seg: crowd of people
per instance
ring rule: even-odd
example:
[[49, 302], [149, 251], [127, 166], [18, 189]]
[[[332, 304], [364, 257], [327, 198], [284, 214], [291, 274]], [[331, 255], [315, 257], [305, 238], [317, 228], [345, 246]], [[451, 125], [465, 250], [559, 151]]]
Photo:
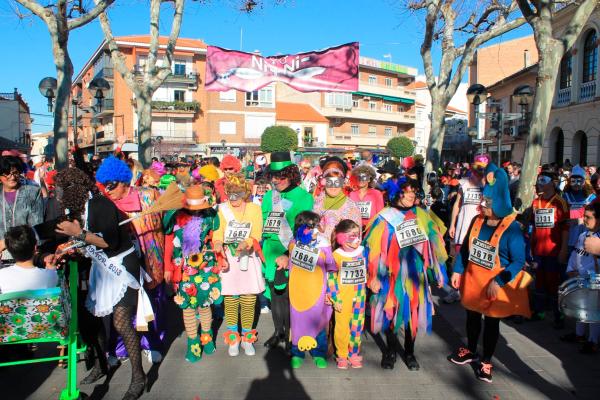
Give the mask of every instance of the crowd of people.
[[[393, 369], [399, 353], [410, 371], [420, 369], [414, 348], [419, 335], [431, 333], [435, 305], [432, 291], [439, 290], [445, 303], [461, 302], [466, 311], [467, 342], [447, 358], [454, 364], [476, 363], [476, 378], [492, 382], [492, 359], [499, 336], [501, 318], [541, 320], [550, 309], [556, 329], [565, 328], [564, 316], [558, 305], [559, 285], [567, 279], [599, 272], [596, 254], [600, 254], [600, 202], [596, 201], [600, 178], [594, 166], [546, 165], [539, 167], [534, 203], [524, 208], [517, 197], [521, 166], [517, 162], [496, 166], [486, 154], [476, 156], [472, 163], [445, 163], [441, 169], [424, 176], [422, 158], [379, 161], [367, 150], [356, 160], [327, 155], [315, 160], [294, 160], [289, 152], [256, 155], [247, 166], [230, 153], [220, 159], [184, 157], [171, 162], [155, 159], [149, 168], [119, 152], [102, 160], [97, 155], [86, 162], [80, 151], [73, 152], [70, 167], [56, 172], [50, 158], [27, 160], [9, 151], [0, 157], [2, 201], [0, 292], [4, 293], [57, 286], [57, 268], [67, 268], [66, 260], [77, 260], [80, 273], [80, 332], [89, 349], [86, 359], [91, 370], [80, 384], [91, 384], [105, 377], [120, 358], [129, 357], [132, 381], [123, 399], [137, 399], [147, 385], [141, 357], [160, 363], [164, 355], [167, 318], [182, 318], [187, 338], [187, 350], [181, 357], [193, 364], [216, 351], [213, 318], [224, 318], [222, 338], [229, 356], [253, 355], [259, 335], [268, 349], [281, 346], [289, 353], [291, 368], [301, 368], [308, 352], [317, 368], [326, 368], [331, 355], [338, 369], [362, 368], [361, 337], [367, 331], [382, 338], [381, 368]], [[582, 353], [597, 352], [600, 324], [577, 323], [575, 332], [562, 335], [560, 339], [580, 344]], [[273, 332], [257, 332], [258, 309], [272, 312]], [[178, 315], [167, 314], [171, 300], [182, 310]], [[478, 341], [483, 329], [483, 352], [479, 356]], [[157, 204], [170, 204], [170, 208], [157, 209]], [[400, 346], [398, 334], [403, 333], [404, 345]]]

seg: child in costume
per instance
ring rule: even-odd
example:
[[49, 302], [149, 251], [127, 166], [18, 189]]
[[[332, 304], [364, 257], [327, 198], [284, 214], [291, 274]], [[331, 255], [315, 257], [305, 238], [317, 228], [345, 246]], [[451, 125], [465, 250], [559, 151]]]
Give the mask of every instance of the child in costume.
[[341, 221], [335, 228], [334, 233], [335, 240], [333, 256], [337, 266], [338, 272], [337, 277], [338, 299], [342, 306], [341, 312], [335, 314], [334, 342], [336, 347], [337, 365], [339, 369], [347, 369], [349, 365], [353, 368], [362, 368], [362, 356], [360, 356], [361, 335], [363, 330], [365, 317], [366, 289], [367, 274], [365, 252], [364, 247], [360, 245], [361, 228], [354, 221], [346, 219]]
[[[195, 184], [185, 191], [185, 206], [171, 217], [167, 224], [165, 244], [165, 281], [173, 283], [176, 291], [175, 302], [183, 311], [184, 326], [188, 337], [186, 360], [193, 363], [201, 359], [202, 352], [201, 343], [206, 354], [212, 354], [215, 350], [211, 327], [212, 321], [211, 304], [220, 304], [222, 300], [219, 272], [224, 263], [222, 255], [214, 252], [212, 248], [212, 236], [214, 231], [219, 228], [219, 221], [213, 207], [215, 200], [212, 190]], [[201, 335], [199, 338], [197, 316], [199, 316], [201, 328]]]
[[499, 319], [514, 315], [530, 316], [527, 285], [532, 280], [522, 268], [525, 264], [525, 244], [522, 233], [511, 204], [507, 173], [490, 162], [487, 168], [486, 183], [482, 193], [481, 214], [476, 217], [465, 237], [468, 238], [457, 255], [451, 280], [452, 286], [461, 291], [461, 302], [467, 313], [466, 329], [468, 342], [467, 347], [461, 347], [448, 357], [449, 361], [461, 365], [478, 361], [477, 347], [482, 325], [482, 316], [484, 316], [483, 343], [483, 356], [475, 371], [477, 379], [492, 383], [492, 366], [491, 361], [499, 336]]
[[294, 237], [289, 246], [289, 283], [291, 350], [292, 355], [291, 364], [292, 368], [298, 368], [304, 363], [305, 351], [309, 351], [315, 363], [318, 368], [326, 368], [327, 342], [327, 335], [326, 330], [331, 318], [333, 304], [337, 311], [341, 310], [341, 304], [337, 299], [337, 290], [335, 276], [336, 267], [333, 257], [329, 240], [320, 233], [317, 228], [320, 221], [318, 214], [310, 211], [303, 211], [295, 218]]
[[397, 332], [404, 327], [404, 361], [410, 370], [418, 370], [420, 367], [414, 355], [414, 345], [418, 331], [431, 333], [432, 326], [433, 302], [429, 287], [433, 279], [441, 287], [446, 279], [445, 263], [447, 259], [442, 230], [427, 211], [415, 205], [417, 194], [420, 187], [418, 182], [401, 177], [397, 181], [389, 178], [384, 185], [391, 206], [383, 209], [367, 226], [365, 241], [368, 253], [368, 286], [373, 292], [371, 299], [371, 330], [375, 333], [385, 332], [387, 341], [387, 348], [383, 354], [381, 365], [383, 369], [393, 369], [396, 359], [396, 352], [398, 347]]
[[[599, 266], [598, 257], [591, 254], [585, 251], [584, 246], [586, 238], [591, 236], [600, 237], [600, 203], [596, 202], [585, 206], [584, 217], [584, 223], [587, 231], [582, 233], [579, 237], [574, 250], [570, 256], [567, 267], [567, 273], [570, 278], [579, 276], [584, 278], [599, 273]], [[579, 351], [585, 354], [589, 354], [596, 353], [598, 349], [598, 343], [600, 339], [600, 323], [586, 323], [577, 321], [574, 333], [564, 335], [561, 339], [565, 341], [580, 342], [582, 346]], [[589, 334], [586, 341], [585, 333], [586, 325], [589, 325]]]
[[[252, 328], [254, 321], [257, 295], [263, 292], [265, 288], [262, 272], [262, 254], [259, 243], [262, 232], [262, 222], [260, 206], [246, 201], [250, 194], [251, 187], [242, 174], [230, 174], [226, 176], [223, 189], [225, 196], [228, 200], [219, 205], [219, 228], [214, 232], [213, 241], [215, 253], [225, 253], [228, 266], [226, 270], [221, 271], [221, 278], [222, 292], [224, 299], [224, 310], [227, 330], [224, 334], [225, 342], [229, 347], [229, 356], [235, 356], [239, 354], [240, 341], [246, 355], [255, 355], [255, 350], [253, 344], [257, 338], [257, 332]], [[241, 340], [238, 330], [238, 314], [241, 320], [242, 332]]]

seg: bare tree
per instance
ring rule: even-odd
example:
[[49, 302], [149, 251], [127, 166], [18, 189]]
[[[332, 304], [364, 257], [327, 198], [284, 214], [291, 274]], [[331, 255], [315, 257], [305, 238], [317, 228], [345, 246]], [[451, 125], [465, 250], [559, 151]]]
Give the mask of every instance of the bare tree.
[[[424, 70], [432, 101], [431, 122], [431, 132], [428, 145], [426, 171], [431, 171], [439, 167], [445, 131], [445, 115], [448, 104], [456, 92], [467, 69], [471, 63], [478, 47], [491, 40], [524, 24], [526, 19], [516, 16], [517, 5], [515, 0], [489, 0], [467, 1], [443, 0], [421, 0], [409, 3], [410, 10], [425, 13], [425, 34], [420, 50], [424, 65]], [[435, 43], [440, 45], [441, 57], [437, 72], [434, 68], [432, 52]]]
[[[107, 42], [113, 64], [135, 96], [136, 113], [138, 118], [138, 158], [144, 167], [148, 167], [151, 162], [151, 149], [152, 101], [153, 95], [171, 73], [171, 68], [173, 61], [173, 55], [180, 32], [185, 0], [150, 0], [150, 42], [148, 56], [141, 80], [137, 79], [135, 73], [127, 67], [124, 56], [120, 50], [114, 38], [108, 17], [104, 12], [100, 13], [99, 20]], [[162, 3], [173, 2], [174, 14], [169, 37], [165, 49], [161, 49], [159, 41], [159, 23]], [[95, 0], [98, 5], [101, 0]]]
[[[516, 0], [527, 22], [533, 27], [535, 41], [539, 56], [535, 95], [534, 99], [523, 167], [519, 188], [517, 196], [525, 207], [531, 204], [534, 194], [535, 181], [537, 176], [537, 168], [541, 160], [543, 145], [545, 137], [555, 89], [555, 84], [563, 55], [570, 50], [594, 10], [598, 4], [598, 0], [564, 1], [538, 0]], [[571, 18], [563, 30], [556, 32], [551, 24], [557, 13], [567, 13], [572, 12]]]
[[[95, 6], [89, 11], [85, 9], [82, 0], [58, 0], [45, 2], [33, 0], [14, 0], [20, 5], [42, 20], [46, 24], [51, 38], [53, 55], [56, 68], [57, 87], [53, 128], [54, 132], [54, 145], [56, 168], [61, 169], [68, 165], [67, 155], [68, 151], [68, 122], [69, 100], [71, 93], [73, 67], [68, 48], [68, 43], [70, 31], [81, 27], [92, 21], [102, 13], [112, 4], [115, 0], [96, 0]], [[27, 17], [17, 9], [18, 15], [22, 18]]]

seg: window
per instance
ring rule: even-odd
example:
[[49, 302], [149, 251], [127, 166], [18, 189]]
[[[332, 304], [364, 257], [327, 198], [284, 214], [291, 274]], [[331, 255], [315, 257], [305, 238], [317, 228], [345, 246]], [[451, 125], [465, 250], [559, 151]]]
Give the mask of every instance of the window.
[[274, 106], [273, 101], [273, 87], [266, 87], [256, 91], [250, 92], [246, 92], [246, 106], [255, 107], [268, 107], [272, 108]]
[[325, 104], [329, 107], [333, 107], [343, 109], [351, 109], [353, 102], [351, 93], [336, 93], [331, 92], [326, 94], [325, 99]]
[[398, 108], [398, 112], [404, 112], [405, 110], [403, 106], [399, 105]]
[[174, 66], [174, 75], [179, 76], [185, 76], [186, 74], [186, 65], [184, 61], [177, 61], [176, 59]]
[[373, 101], [370, 101], [369, 104], [369, 110], [373, 111], [377, 110], [377, 103]]
[[235, 135], [236, 133], [236, 122], [234, 121], [220, 121], [219, 124], [219, 133], [223, 135]]
[[374, 125], [369, 125], [368, 130], [369, 137], [370, 136], [376, 136], [377, 132], [377, 127]]
[[360, 134], [360, 128], [358, 124], [352, 124], [351, 127], [351, 132], [352, 136], [359, 136]]
[[329, 134], [330, 136], [334, 136], [335, 134], [334, 129], [335, 128], [331, 127], [329, 129]]
[[219, 97], [221, 102], [236, 102], [236, 90], [234, 89], [230, 89], [232, 90], [221, 92], [219, 92]]
[[355, 108], [359, 108], [359, 101], [357, 100], [352, 100], [352, 107]]
[[183, 90], [174, 90], [174, 101], [183, 102], [185, 102], [185, 91]]
[[416, 115], [416, 119], [419, 121], [425, 120], [424, 119], [424, 115], [423, 111], [417, 111]]
[[392, 135], [392, 127], [385, 127], [384, 134], [387, 137], [391, 137]]
[[377, 77], [374, 75], [369, 75], [368, 79], [368, 83], [372, 85], [378, 84], [377, 83]]
[[312, 147], [313, 145], [313, 128], [311, 127], [305, 127], [304, 130], [303, 134], [303, 138], [304, 146], [307, 147]]
[[392, 85], [392, 78], [388, 77], [386, 77], [385, 80], [385, 86], [391, 87]]
[[384, 111], [388, 112], [392, 112], [393, 110], [393, 106], [390, 104], [383, 104], [383, 107]]
[[560, 89], [570, 88], [572, 83], [572, 56], [570, 52], [563, 57], [561, 61], [560, 72]]
[[596, 80], [597, 68], [597, 36], [595, 30], [590, 30], [585, 39], [584, 45], [583, 58], [583, 83], [588, 82]]

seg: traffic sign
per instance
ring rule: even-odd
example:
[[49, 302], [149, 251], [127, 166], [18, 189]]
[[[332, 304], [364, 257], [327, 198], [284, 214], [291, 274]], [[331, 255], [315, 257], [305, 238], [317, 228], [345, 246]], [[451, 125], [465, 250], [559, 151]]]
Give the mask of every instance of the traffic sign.
[[493, 140], [487, 139], [474, 139], [473, 138], [472, 143], [481, 144], [490, 144], [494, 142]]

